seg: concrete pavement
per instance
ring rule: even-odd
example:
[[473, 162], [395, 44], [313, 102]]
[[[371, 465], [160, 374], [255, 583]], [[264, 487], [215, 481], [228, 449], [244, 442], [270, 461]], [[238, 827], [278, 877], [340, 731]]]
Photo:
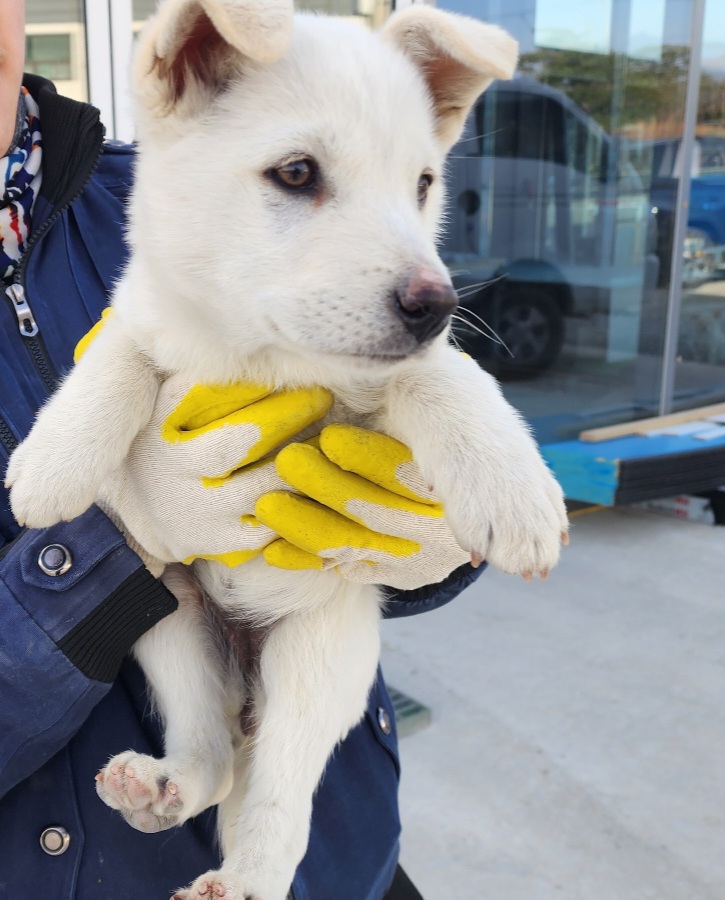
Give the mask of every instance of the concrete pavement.
[[573, 518], [572, 544], [547, 582], [527, 583], [491, 570], [450, 606], [426, 615], [385, 623], [383, 663], [389, 683], [432, 708], [431, 726], [402, 740], [403, 863], [428, 900], [723, 900], [725, 896], [725, 528], [682, 521], [632, 509], [602, 510]]

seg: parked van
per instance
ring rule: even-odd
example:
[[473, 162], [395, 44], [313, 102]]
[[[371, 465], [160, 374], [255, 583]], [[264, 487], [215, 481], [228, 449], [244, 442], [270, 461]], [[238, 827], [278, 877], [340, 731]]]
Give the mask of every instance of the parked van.
[[[725, 136], [703, 135], [696, 138], [693, 148], [687, 234], [683, 251], [683, 283], [689, 287], [711, 279], [725, 277]], [[678, 183], [683, 173], [682, 142], [680, 138], [658, 140], [651, 144], [653, 175], [651, 190], [651, 202], [656, 212], [658, 225], [658, 253], [661, 265], [660, 280], [662, 284], [669, 275]]]
[[466, 306], [487, 322], [500, 337], [505, 347], [465, 329], [462, 344], [488, 368], [500, 375], [532, 375], [554, 365], [565, 342], [567, 317], [602, 314], [601, 346], [593, 349], [611, 359], [636, 355], [643, 292], [656, 286], [658, 265], [655, 224], [648, 192], [617, 141], [562, 92], [526, 78], [494, 84], [476, 105], [465, 134], [450, 154], [448, 228], [441, 251]]

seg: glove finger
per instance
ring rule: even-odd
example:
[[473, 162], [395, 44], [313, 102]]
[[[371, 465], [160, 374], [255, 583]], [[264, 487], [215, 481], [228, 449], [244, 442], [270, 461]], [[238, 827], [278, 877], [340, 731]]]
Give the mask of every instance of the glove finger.
[[[277, 474], [299, 491], [351, 520], [374, 530], [403, 537], [418, 525], [443, 517], [442, 507], [409, 499], [386, 489], [352, 472], [345, 472], [312, 445], [294, 443], [282, 449], [275, 459]], [[368, 514], [374, 512], [373, 518]]]
[[101, 318], [91, 328], [78, 342], [74, 349], [73, 360], [76, 364], [87, 350], [90, 345], [96, 338], [105, 325], [109, 318], [113, 313], [113, 308], [109, 306], [102, 311]]
[[403, 558], [409, 557], [420, 551], [420, 544], [406, 539], [376, 532], [308, 498], [286, 492], [273, 492], [258, 498], [254, 513], [260, 521], [290, 543], [309, 553], [335, 560], [344, 548], [390, 554], [394, 557]]
[[413, 460], [412, 451], [403, 443], [387, 435], [350, 425], [335, 424], [324, 427], [320, 436], [320, 447], [327, 457], [343, 470], [355, 473], [389, 491], [415, 501], [431, 504], [438, 503], [430, 488]]
[[251, 514], [237, 516], [232, 523], [227, 524], [219, 520], [213, 534], [205, 538], [199, 538], [194, 554], [182, 560], [186, 565], [197, 559], [215, 560], [223, 563], [230, 567], [240, 565], [261, 554], [265, 547], [277, 538], [276, 534]]
[[217, 554], [202, 554], [189, 557], [181, 561], [187, 565], [199, 559], [219, 562], [230, 568], [234, 568], [244, 564], [263, 553], [264, 548], [257, 548], [259, 549], [234, 551]]
[[264, 548], [263, 555], [266, 562], [273, 567], [289, 570], [301, 571], [306, 570], [323, 570], [326, 566], [325, 561], [318, 555], [310, 553], [283, 539], [278, 539], [269, 544]]
[[[192, 441], [195, 454], [206, 475], [215, 478], [222, 478], [245, 465], [260, 460], [272, 450], [294, 437], [326, 413], [332, 402], [332, 395], [326, 389], [314, 388], [275, 392], [197, 427], [188, 427], [188, 423], [196, 424], [202, 420], [203, 413], [199, 407], [195, 413], [185, 400], [168, 415], [161, 427], [161, 437], [170, 444], [179, 444]], [[205, 396], [206, 386], [197, 386], [204, 389], [196, 398]]]
[[414, 565], [392, 567], [366, 560], [343, 562], [335, 567], [335, 572], [347, 580], [361, 584], [376, 584], [394, 588], [396, 590], [414, 590], [424, 586], [442, 581], [455, 567], [453, 566], [447, 571], [429, 569]]
[[219, 427], [227, 417], [274, 393], [274, 387], [250, 382], [241, 382], [228, 385], [196, 384], [189, 387], [187, 378], [172, 376], [162, 385], [157, 403], [159, 418], [163, 418], [163, 430], [166, 441], [175, 442], [198, 436], [198, 432], [210, 427]]
[[279, 476], [273, 459], [266, 459], [250, 464], [221, 477], [201, 477], [200, 482], [205, 489], [215, 490], [214, 501], [215, 505], [222, 506], [234, 514], [253, 513], [255, 502], [262, 494], [279, 490], [289, 490], [290, 486]]
[[312, 570], [320, 571], [332, 568], [343, 578], [361, 584], [379, 584], [383, 579], [384, 568], [369, 560], [362, 559], [338, 564], [335, 559], [325, 560], [317, 555], [307, 552], [284, 540], [280, 539], [271, 543], [264, 549], [263, 554], [265, 561], [272, 567], [295, 571]]
[[372, 561], [368, 560], [358, 560], [343, 563], [335, 567], [335, 570], [339, 575], [347, 580], [360, 584], [385, 584], [385, 575], [384, 568]]

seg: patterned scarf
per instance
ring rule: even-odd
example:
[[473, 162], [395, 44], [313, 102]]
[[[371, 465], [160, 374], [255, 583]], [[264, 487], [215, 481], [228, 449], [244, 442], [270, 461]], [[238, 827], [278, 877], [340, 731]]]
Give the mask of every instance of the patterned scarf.
[[4, 190], [0, 199], [0, 275], [6, 282], [10, 281], [27, 244], [31, 229], [31, 214], [34, 200], [40, 188], [42, 147], [37, 105], [24, 87], [20, 96], [19, 114], [19, 124], [11, 149], [0, 161], [0, 171], [4, 176]]

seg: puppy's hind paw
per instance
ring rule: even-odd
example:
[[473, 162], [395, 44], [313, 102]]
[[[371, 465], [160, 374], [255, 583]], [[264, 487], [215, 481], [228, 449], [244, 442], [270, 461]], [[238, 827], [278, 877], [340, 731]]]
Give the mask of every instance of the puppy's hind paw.
[[164, 761], [127, 751], [111, 759], [96, 777], [96, 789], [99, 796], [108, 806], [120, 812], [129, 825], [142, 832], [153, 833], [169, 829], [186, 819], [183, 787], [180, 783], [179, 773], [173, 773]]
[[[187, 888], [178, 891], [173, 895], [172, 900], [267, 900], [267, 898], [250, 892], [244, 885], [242, 880], [237, 874], [221, 871], [209, 872], [201, 876]], [[271, 896], [268, 900], [276, 900]]]

